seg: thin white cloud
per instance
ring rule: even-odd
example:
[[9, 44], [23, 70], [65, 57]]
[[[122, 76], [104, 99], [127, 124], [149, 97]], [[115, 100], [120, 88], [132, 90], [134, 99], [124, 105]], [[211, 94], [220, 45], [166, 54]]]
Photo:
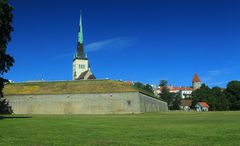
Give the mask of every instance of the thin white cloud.
[[208, 83], [208, 85], [213, 86], [218, 86], [225, 85], [230, 81], [221, 81], [217, 82], [214, 82]]
[[222, 72], [221, 70], [210, 70], [212, 71], [208, 71], [209, 76], [217, 76], [223, 73]]
[[97, 51], [102, 50], [109, 50], [114, 51], [119, 50], [117, 51], [124, 49], [133, 45], [136, 40], [135, 38], [123, 37], [115, 37], [117, 38], [113, 38], [105, 40], [95, 42], [91, 43], [86, 46], [86, 51], [89, 52]]
[[211, 82], [213, 79], [211, 76], [204, 76], [206, 77], [201, 77], [202, 82], [205, 83]]
[[222, 81], [220, 80], [219, 82], [219, 79], [223, 79], [222, 78], [229, 75], [230, 73], [231, 75], [231, 68], [222, 68], [224, 69], [219, 69], [211, 70], [207, 72], [206, 76], [202, 77], [202, 81], [208, 85], [213, 86], [221, 86], [226, 85], [228, 81]]

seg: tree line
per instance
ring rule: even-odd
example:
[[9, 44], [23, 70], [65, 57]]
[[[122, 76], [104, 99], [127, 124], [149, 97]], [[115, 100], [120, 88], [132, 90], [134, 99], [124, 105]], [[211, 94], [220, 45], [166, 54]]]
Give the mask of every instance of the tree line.
[[194, 106], [197, 102], [202, 101], [207, 102], [209, 105], [209, 110], [216, 111], [235, 110], [240, 110], [240, 81], [230, 81], [227, 85], [227, 87], [225, 88], [216, 87], [210, 88], [205, 84], [202, 84], [201, 88], [197, 90], [193, 91], [191, 99], [193, 100], [192, 102]]
[[[184, 99], [187, 99], [192, 100], [192, 109], [196, 108], [194, 106], [199, 102], [207, 102], [209, 106], [209, 110], [214, 111], [238, 110], [240, 110], [240, 81], [231, 81], [228, 83], [226, 88], [214, 87], [211, 88], [205, 84], [202, 84], [201, 88], [193, 91], [191, 96], [187, 98]], [[182, 99], [180, 93], [171, 93], [168, 88], [167, 81], [165, 80], [161, 80], [159, 85], [161, 89], [161, 91], [159, 94], [159, 98], [160, 98], [167, 102], [170, 110], [180, 110], [181, 101]], [[147, 92], [154, 94], [154, 90], [152, 86], [148, 84], [144, 84], [140, 82], [137, 82], [133, 84], [136, 87]]]
[[[228, 83], [226, 88], [214, 87], [211, 88], [205, 84], [201, 84], [203, 85], [198, 89], [193, 91], [191, 96], [188, 99], [192, 100], [192, 106], [193, 110], [195, 108], [194, 106], [199, 102], [207, 102], [209, 106], [209, 110], [214, 111], [238, 110], [240, 110], [240, 81], [231, 81]], [[170, 110], [178, 110], [180, 109], [181, 101], [181, 96], [177, 93], [170, 93], [168, 88], [167, 87], [167, 81], [160, 81], [161, 93], [159, 94], [160, 98], [161, 98], [167, 102]]]

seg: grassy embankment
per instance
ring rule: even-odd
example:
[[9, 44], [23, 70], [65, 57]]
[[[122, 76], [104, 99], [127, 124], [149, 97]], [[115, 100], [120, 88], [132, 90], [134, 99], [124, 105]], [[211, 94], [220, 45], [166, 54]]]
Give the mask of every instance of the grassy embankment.
[[108, 80], [83, 80], [79, 81], [70, 81], [50, 82], [37, 82], [19, 83], [9, 84], [5, 86], [4, 90], [4, 94], [7, 95], [14, 95], [33, 94], [50, 94], [79, 93], [96, 93], [127, 92], [137, 92], [137, 90], [133, 88], [133, 86], [128, 84], [128, 83], [116, 81]]
[[157, 98], [153, 93], [150, 93], [145, 91], [141, 89], [139, 89], [128, 83], [119, 81], [109, 80], [82, 80], [80, 81], [68, 81], [48, 82], [37, 82], [19, 83], [15, 83], [6, 85], [3, 91], [5, 96], [6, 95], [14, 95], [35, 94], [64, 94], [85, 93], [112, 93], [131, 92], [140, 92], [144, 94], [148, 95], [152, 97]]
[[153, 113], [134, 115], [29, 115], [22, 115], [20, 118], [19, 115], [7, 116], [0, 116], [0, 145], [59, 145], [111, 145], [174, 145], [179, 146], [183, 145], [204, 146], [222, 145], [237, 146], [240, 142], [240, 112], [211, 112], [201, 113], [193, 112], [189, 113], [181, 112], [167, 112], [165, 113]]

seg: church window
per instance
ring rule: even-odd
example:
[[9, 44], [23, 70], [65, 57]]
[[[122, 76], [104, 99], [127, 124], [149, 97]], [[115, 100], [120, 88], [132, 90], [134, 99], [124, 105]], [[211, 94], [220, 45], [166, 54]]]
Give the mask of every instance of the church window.
[[85, 69], [85, 65], [81, 65], [80, 63], [79, 68], [81, 69]]

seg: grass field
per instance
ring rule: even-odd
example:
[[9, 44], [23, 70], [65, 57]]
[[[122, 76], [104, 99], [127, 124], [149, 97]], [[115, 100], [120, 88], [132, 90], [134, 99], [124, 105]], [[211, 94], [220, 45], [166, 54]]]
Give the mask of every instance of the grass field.
[[29, 115], [0, 116], [0, 145], [6, 146], [9, 145], [33, 145], [37, 146], [46, 145], [54, 145], [58, 146], [63, 145], [132, 145], [156, 145], [160, 146], [167, 145], [174, 145], [179, 146], [183, 145], [204, 146], [223, 145], [236, 146], [240, 146], [240, 112], [211, 112], [201, 113], [193, 112], [189, 113], [183, 112], [167, 112], [165, 113], [151, 113], [135, 115]]

